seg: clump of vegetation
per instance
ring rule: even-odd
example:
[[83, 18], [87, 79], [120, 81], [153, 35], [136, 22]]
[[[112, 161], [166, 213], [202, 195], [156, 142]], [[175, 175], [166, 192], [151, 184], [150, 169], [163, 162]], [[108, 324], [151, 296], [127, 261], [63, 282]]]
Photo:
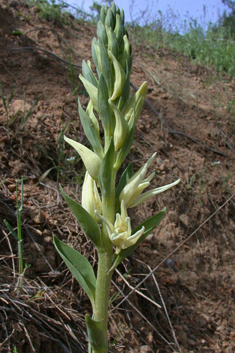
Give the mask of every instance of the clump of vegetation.
[[53, 21], [54, 23], [61, 22], [67, 22], [67, 19], [69, 15], [69, 13], [64, 11], [68, 6], [67, 4], [60, 0], [57, 4], [55, 0], [37, 0], [32, 2], [37, 4], [36, 5], [39, 10], [40, 16], [45, 19], [49, 21]]
[[206, 31], [203, 28], [195, 19], [188, 24], [186, 22], [184, 32], [182, 35], [179, 30], [171, 30], [171, 28], [166, 29], [163, 27], [159, 26], [159, 22], [155, 21], [148, 25], [141, 27], [137, 24], [130, 24], [130, 30], [133, 36], [133, 41], [141, 43], [144, 41], [146, 45], [152, 45], [157, 47], [155, 48], [167, 48], [173, 51], [184, 54], [189, 57], [197, 63], [204, 65], [213, 66], [218, 72], [231, 74], [230, 75], [235, 77], [235, 63], [234, 59], [235, 55], [235, 43], [230, 33], [230, 29], [222, 26], [217, 28], [216, 31], [214, 26], [210, 25]]

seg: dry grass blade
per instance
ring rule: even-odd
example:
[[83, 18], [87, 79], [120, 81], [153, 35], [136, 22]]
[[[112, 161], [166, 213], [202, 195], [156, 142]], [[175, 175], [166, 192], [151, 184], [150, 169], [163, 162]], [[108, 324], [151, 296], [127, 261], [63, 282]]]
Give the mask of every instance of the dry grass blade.
[[132, 286], [130, 284], [120, 272], [119, 270], [115, 269], [115, 272], [118, 273], [118, 274], [130, 289], [134, 291], [136, 293], [144, 298], [154, 305], [159, 308], [161, 308], [161, 306], [150, 298], [148, 297], [138, 290], [134, 290], [136, 289]]

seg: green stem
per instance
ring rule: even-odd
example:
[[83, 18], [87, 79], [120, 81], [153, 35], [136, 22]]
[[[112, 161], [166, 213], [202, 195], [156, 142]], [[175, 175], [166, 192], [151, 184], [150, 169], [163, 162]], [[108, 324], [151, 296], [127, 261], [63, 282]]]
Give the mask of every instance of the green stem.
[[[108, 311], [110, 291], [111, 281], [113, 272], [109, 272], [112, 265], [113, 249], [113, 245], [109, 238], [108, 232], [105, 224], [103, 222], [102, 231], [102, 236], [104, 245], [102, 250], [99, 250], [99, 256], [97, 276], [96, 290], [95, 299], [95, 304], [93, 312], [93, 320], [101, 322], [102, 332], [104, 337], [105, 347], [99, 350], [93, 350], [89, 346], [89, 352], [96, 353], [108, 353], [108, 332], [107, 328], [108, 324]], [[114, 223], [115, 215], [115, 184], [116, 174], [113, 170], [111, 181], [110, 179], [111, 187], [111, 194], [109, 194], [109, 197], [103, 197], [102, 208], [102, 213], [104, 217], [108, 219], [112, 223]]]
[[19, 272], [19, 275], [22, 275], [23, 271], [23, 252], [22, 241], [21, 222], [21, 212], [23, 205], [23, 181], [21, 178], [21, 205], [19, 205], [18, 188], [18, 180], [16, 180], [16, 200], [17, 218], [17, 226], [18, 244], [18, 248], [19, 264], [18, 268]]
[[94, 351], [91, 353], [104, 353], [108, 352], [108, 334], [107, 330], [108, 318], [108, 309], [109, 303], [110, 287], [111, 283], [112, 273], [107, 274], [112, 264], [112, 247], [111, 251], [107, 252], [107, 251], [99, 253], [99, 261], [97, 277], [96, 291], [95, 304], [93, 315], [93, 320], [101, 322], [101, 325], [104, 337], [105, 347], [104, 349], [98, 351]]
[[19, 269], [19, 275], [22, 275], [23, 271], [23, 252], [22, 241], [21, 224], [21, 214], [19, 210], [17, 210], [17, 221], [18, 245], [18, 250], [19, 262], [19, 266], [18, 271]]

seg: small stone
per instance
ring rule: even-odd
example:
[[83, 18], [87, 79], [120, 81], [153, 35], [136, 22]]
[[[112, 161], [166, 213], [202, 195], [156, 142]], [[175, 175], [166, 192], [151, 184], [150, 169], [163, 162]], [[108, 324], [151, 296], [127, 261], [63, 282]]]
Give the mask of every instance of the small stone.
[[170, 221], [171, 222], [176, 224], [177, 223], [179, 218], [177, 212], [175, 211], [169, 211], [168, 213], [168, 217]]
[[13, 184], [9, 184], [8, 187], [9, 191], [13, 192], [16, 191], [16, 185], [14, 182]]
[[174, 247], [175, 246], [175, 242], [171, 240], [166, 240], [161, 242], [165, 247], [165, 248], [169, 249]]
[[146, 238], [146, 240], [150, 241], [154, 238], [154, 234], [152, 233], [150, 233]]
[[45, 236], [43, 239], [45, 243], [51, 243], [52, 241], [52, 237], [48, 236]]
[[184, 225], [187, 227], [190, 225], [190, 221], [188, 216], [185, 214], [181, 215], [179, 218], [180, 220], [183, 224]]
[[196, 345], [196, 342], [194, 340], [190, 339], [188, 339], [188, 344], [194, 346]]
[[132, 323], [135, 325], [139, 323], [141, 320], [141, 318], [137, 315], [135, 315], [132, 319]]
[[164, 162], [161, 157], [157, 157], [156, 162], [158, 166], [162, 166], [160, 165], [164, 164]]
[[42, 212], [41, 209], [40, 209], [35, 206], [34, 206], [30, 208], [29, 211], [30, 218], [32, 219], [34, 223], [39, 224], [44, 223], [45, 221], [45, 216]]
[[165, 266], [163, 267], [174, 269], [175, 265], [175, 261], [171, 259], [166, 259], [163, 264]]

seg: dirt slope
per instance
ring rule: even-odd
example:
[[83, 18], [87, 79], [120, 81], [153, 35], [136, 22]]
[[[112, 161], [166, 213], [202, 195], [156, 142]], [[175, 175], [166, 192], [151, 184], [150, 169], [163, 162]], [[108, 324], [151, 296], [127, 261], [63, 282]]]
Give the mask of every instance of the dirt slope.
[[[190, 63], [187, 58], [138, 43], [130, 32], [134, 54], [132, 82], [138, 88], [145, 79], [148, 83], [148, 101], [138, 122], [134, 144], [127, 161], [133, 161], [136, 169], [155, 151], [159, 152], [152, 170], [157, 171], [152, 186], [160, 186], [181, 178], [180, 185], [153, 199], [131, 212], [133, 226], [166, 206], [167, 214], [161, 224], [131, 258], [125, 261], [115, 276], [112, 294], [123, 291], [112, 303], [110, 318], [110, 352], [222, 352], [231, 353], [235, 351], [235, 241], [235, 199], [231, 200], [218, 210], [235, 191], [235, 112], [228, 108], [235, 99], [234, 82], [230, 77], [218, 77], [213, 70]], [[0, 79], [3, 93], [7, 103], [14, 88], [7, 112], [0, 97], [0, 256], [1, 277], [0, 282], [0, 337], [2, 352], [10, 352], [16, 346], [18, 352], [86, 352], [86, 340], [84, 314], [91, 311], [88, 301], [55, 252], [52, 242], [53, 234], [77, 248], [96, 266], [97, 255], [76, 222], [59, 194], [59, 183], [79, 201], [84, 171], [81, 160], [63, 143], [63, 134], [86, 143], [77, 112], [76, 93], [84, 107], [89, 100], [78, 77], [83, 59], [91, 59], [90, 43], [96, 32], [95, 26], [76, 22], [71, 16], [69, 24], [53, 23], [41, 19], [35, 7], [19, 6], [17, 1], [0, 2]], [[3, 222], [5, 218], [15, 228], [16, 179], [24, 176], [22, 223], [24, 258], [29, 267], [26, 271], [22, 293], [15, 292], [17, 264], [17, 246], [15, 238], [9, 234]], [[118, 308], [114, 308], [130, 291], [126, 279], [134, 288], [151, 269], [155, 268], [155, 277], [151, 276], [138, 288], [154, 302], [161, 304], [161, 309], [135, 292]], [[74, 65], [74, 80], [68, 65], [69, 59]], [[161, 298], [164, 302], [169, 315], [168, 321]], [[158, 112], [153, 111], [148, 103]], [[217, 210], [216, 214], [207, 220]]]

